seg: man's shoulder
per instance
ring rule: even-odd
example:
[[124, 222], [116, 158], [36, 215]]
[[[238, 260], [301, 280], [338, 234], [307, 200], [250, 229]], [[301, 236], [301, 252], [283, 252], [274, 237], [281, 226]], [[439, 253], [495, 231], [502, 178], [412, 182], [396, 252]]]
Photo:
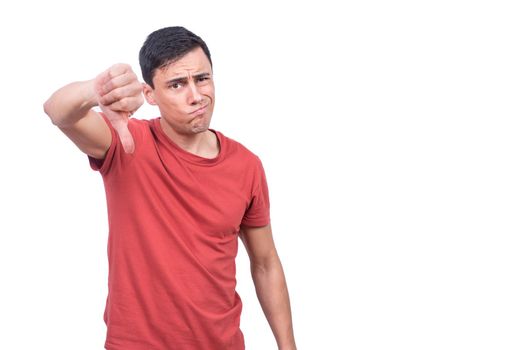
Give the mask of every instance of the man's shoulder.
[[142, 119], [136, 118], [132, 117], [134, 118], [129, 118], [129, 124], [131, 124], [140, 127], [148, 127], [153, 125], [154, 121], [157, 118], [147, 119]]
[[247, 161], [257, 163], [261, 161], [258, 156], [241, 142], [223, 134], [222, 132], [216, 130], [212, 130], [217, 134], [222, 144], [227, 148], [227, 152], [229, 156], [235, 156], [240, 157]]
[[141, 119], [133, 117], [134, 118], [129, 118], [128, 125], [129, 128], [132, 133], [132, 134], [136, 133], [141, 135], [150, 134], [152, 133], [155, 127], [155, 122], [157, 118], [146, 119], [144, 118]]

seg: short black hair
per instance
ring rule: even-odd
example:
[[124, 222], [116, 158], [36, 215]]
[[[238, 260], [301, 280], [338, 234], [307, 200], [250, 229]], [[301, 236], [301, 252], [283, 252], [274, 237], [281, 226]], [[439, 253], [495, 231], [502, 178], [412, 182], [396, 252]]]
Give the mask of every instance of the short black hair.
[[139, 53], [139, 61], [142, 72], [142, 76], [145, 82], [154, 88], [153, 81], [154, 71], [159, 68], [162, 68], [179, 59], [189, 52], [197, 47], [201, 47], [208, 59], [212, 68], [212, 62], [209, 50], [205, 42], [200, 37], [183, 27], [179, 26], [167, 27], [155, 31], [148, 35]]

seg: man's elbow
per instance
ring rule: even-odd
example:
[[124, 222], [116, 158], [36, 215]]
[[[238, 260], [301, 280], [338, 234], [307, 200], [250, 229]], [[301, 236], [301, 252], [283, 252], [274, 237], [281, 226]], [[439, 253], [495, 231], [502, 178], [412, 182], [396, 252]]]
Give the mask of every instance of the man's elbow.
[[50, 114], [50, 101], [49, 99], [45, 101], [43, 105], [43, 109], [45, 113], [49, 116]]
[[276, 250], [262, 257], [255, 258], [251, 260], [251, 269], [252, 273], [257, 274], [266, 274], [272, 271], [281, 269], [281, 263]]
[[57, 103], [57, 102], [53, 100], [53, 95], [43, 104], [44, 113], [45, 112], [53, 124], [54, 125], [60, 128], [71, 126], [71, 122], [68, 122], [69, 118]]
[[45, 113], [50, 119], [53, 124], [57, 126], [58, 126], [58, 122], [56, 118], [56, 116], [53, 109], [53, 103], [52, 98], [49, 98], [48, 100], [44, 102], [43, 107], [43, 109]]

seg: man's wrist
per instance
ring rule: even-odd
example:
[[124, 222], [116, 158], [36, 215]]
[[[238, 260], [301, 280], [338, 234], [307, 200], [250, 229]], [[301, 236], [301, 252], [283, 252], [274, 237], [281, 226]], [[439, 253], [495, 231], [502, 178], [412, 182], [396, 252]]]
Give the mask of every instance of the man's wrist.
[[90, 109], [96, 106], [98, 106], [98, 99], [95, 88], [95, 81], [94, 79], [86, 81], [80, 83], [83, 85], [83, 91], [84, 93], [83, 98], [82, 109]]
[[297, 350], [297, 348], [295, 343], [294, 341], [285, 345], [281, 346], [278, 347], [278, 350]]

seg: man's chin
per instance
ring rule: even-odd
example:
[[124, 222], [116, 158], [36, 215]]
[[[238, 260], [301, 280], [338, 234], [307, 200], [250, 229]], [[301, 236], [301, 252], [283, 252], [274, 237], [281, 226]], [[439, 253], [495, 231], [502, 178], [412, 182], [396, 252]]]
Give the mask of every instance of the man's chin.
[[191, 130], [194, 134], [203, 133], [201, 132], [206, 132], [209, 128], [209, 123], [201, 123], [203, 124], [198, 123], [198, 124], [192, 126]]

